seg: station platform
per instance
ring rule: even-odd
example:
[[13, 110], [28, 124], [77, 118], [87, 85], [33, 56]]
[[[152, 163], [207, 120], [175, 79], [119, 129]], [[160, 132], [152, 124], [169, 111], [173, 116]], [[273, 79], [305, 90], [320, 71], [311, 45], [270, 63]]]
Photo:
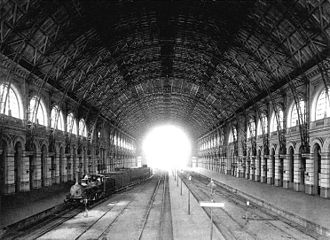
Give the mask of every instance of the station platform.
[[[172, 223], [173, 229], [173, 239], [178, 240], [184, 240], [188, 239], [193, 240], [203, 240], [210, 239], [210, 219], [200, 206], [199, 204], [192, 194], [190, 194], [190, 215], [188, 215], [188, 190], [182, 182], [182, 196], [181, 193], [181, 180], [176, 181], [175, 177], [170, 173], [169, 183], [171, 204]], [[224, 239], [223, 237], [216, 227], [213, 224], [213, 239], [216, 240]]]
[[48, 187], [27, 192], [21, 192], [13, 195], [1, 196], [0, 223], [0, 233], [10, 226], [10, 225], [15, 224], [23, 220], [45, 211], [55, 206], [63, 203], [65, 197], [73, 183], [69, 181], [68, 183], [58, 184]]
[[330, 200], [321, 198], [317, 196], [308, 195], [304, 193], [294, 191], [291, 189], [284, 189], [284, 188], [253, 181], [243, 178], [239, 178], [215, 172], [202, 168], [188, 168], [187, 171], [193, 171], [213, 179], [225, 188], [242, 196], [253, 203], [276, 212], [281, 216], [320, 234], [327, 237], [330, 237]]

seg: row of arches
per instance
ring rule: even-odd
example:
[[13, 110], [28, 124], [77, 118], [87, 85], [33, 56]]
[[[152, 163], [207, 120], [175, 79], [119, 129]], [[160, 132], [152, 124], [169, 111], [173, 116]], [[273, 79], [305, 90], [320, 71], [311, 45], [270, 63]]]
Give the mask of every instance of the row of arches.
[[[285, 121], [283, 108], [277, 105], [277, 109], [272, 111], [270, 115], [270, 121], [267, 116], [263, 111], [256, 119], [251, 117], [247, 119], [246, 134], [246, 138], [248, 139], [252, 137], [261, 136], [264, 134], [276, 132], [279, 128], [281, 131], [284, 127], [289, 128], [294, 127], [305, 122], [306, 120], [306, 109], [307, 105], [304, 100], [300, 99], [298, 103], [292, 101], [286, 115], [286, 125], [284, 125], [284, 121]], [[310, 121], [317, 121], [325, 118], [330, 117], [330, 104], [329, 97], [326, 93], [326, 88], [319, 88], [316, 92], [314, 97], [311, 102], [311, 111]], [[221, 134], [217, 132], [212, 133], [209, 135], [198, 140], [198, 147], [199, 151], [207, 150], [213, 147], [221, 146], [219, 139], [224, 139], [224, 131], [218, 130]], [[237, 131], [236, 127], [230, 127], [227, 132], [228, 132], [228, 144], [232, 143], [237, 137]], [[298, 113], [297, 106], [299, 107], [300, 119]]]
[[201, 167], [224, 174], [228, 174], [237, 177], [245, 178], [254, 181], [291, 189], [323, 197], [330, 198], [327, 189], [329, 189], [330, 177], [328, 173], [329, 157], [327, 152], [322, 152], [322, 144], [314, 141], [311, 147], [311, 154], [303, 154], [302, 146], [295, 146], [292, 144], [288, 144], [286, 156], [279, 154], [278, 147], [272, 146], [269, 151], [269, 155], [264, 155], [264, 151], [260, 148], [256, 151], [256, 156], [253, 156], [251, 149], [248, 150], [246, 157], [237, 157], [232, 149], [228, 158], [224, 152], [217, 153], [215, 152], [209, 152], [199, 156], [196, 165]]
[[[73, 180], [75, 172], [77, 172], [79, 176], [92, 170], [88, 166], [85, 149], [77, 154], [75, 150], [70, 154], [66, 154], [63, 146], [60, 146], [58, 150], [53, 154], [48, 154], [48, 148], [44, 143], [39, 150], [33, 143], [31, 151], [27, 152], [24, 149], [22, 142], [18, 141], [15, 144], [12, 151], [5, 140], [1, 140], [0, 169], [0, 188], [2, 195], [11, 192], [20, 192], [21, 190], [25, 191], [27, 189], [31, 190], [52, 185], [56, 183], [60, 183]], [[23, 181], [29, 184], [28, 186], [21, 185]], [[5, 187], [7, 184], [7, 190]]]
[[88, 173], [103, 173], [113, 171], [117, 168], [128, 167], [133, 167], [137, 165], [133, 152], [129, 151], [124, 151], [118, 148], [113, 150], [102, 148], [89, 151], [84, 147], [77, 147], [73, 145], [69, 149], [61, 144], [57, 146], [54, 153], [49, 153], [47, 143], [42, 143], [41, 145], [33, 144], [30, 151], [25, 151], [24, 142], [20, 141], [16, 141], [12, 147], [8, 142], [3, 139], [0, 143], [0, 194], [6, 194], [15, 193], [23, 191], [28, 191], [66, 182], [72, 181]]
[[[82, 117], [78, 123], [72, 111], [67, 116], [65, 120], [62, 110], [56, 105], [52, 107], [50, 114], [50, 119], [49, 119], [46, 106], [44, 102], [41, 98], [37, 96], [32, 96], [29, 102], [27, 114], [27, 118], [30, 122], [38, 124], [44, 126], [49, 126], [54, 129], [62, 131], [66, 131], [71, 134], [78, 135], [83, 137], [87, 137], [87, 129], [85, 121]], [[14, 84], [4, 83], [0, 83], [0, 113], [12, 117], [20, 119], [25, 119], [24, 109], [21, 96], [18, 90]]]
[[[243, 164], [242, 171], [245, 178], [287, 188], [291, 188], [297, 191], [304, 191], [308, 193], [319, 195], [321, 194], [321, 183], [322, 163], [325, 165], [324, 160], [322, 161], [321, 146], [316, 142], [312, 147], [312, 152], [309, 156], [304, 155], [301, 146], [298, 151], [292, 145], [288, 147], [287, 154], [283, 156], [278, 154], [274, 148], [271, 148], [269, 157], [265, 158], [261, 150], [259, 149], [255, 158], [250, 156], [249, 152], [246, 160]], [[311, 189], [307, 190], [306, 188], [307, 183]], [[328, 187], [325, 184], [324, 187]]]

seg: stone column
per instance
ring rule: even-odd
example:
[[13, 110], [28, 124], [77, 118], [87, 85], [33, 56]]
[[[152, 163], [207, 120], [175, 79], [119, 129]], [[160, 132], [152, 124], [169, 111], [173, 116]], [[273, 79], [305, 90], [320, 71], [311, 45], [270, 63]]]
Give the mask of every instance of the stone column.
[[242, 156], [242, 161], [241, 165], [242, 169], [241, 177], [244, 178], [245, 178], [246, 174], [246, 162], [247, 156]]
[[254, 163], [255, 165], [255, 157], [253, 156], [251, 157], [250, 158], [250, 172], [249, 176], [250, 178], [248, 179], [253, 180], [254, 180], [255, 176], [255, 171], [254, 167], [255, 169]]
[[238, 157], [239, 159], [239, 161], [237, 163], [237, 177], [241, 178], [245, 176], [243, 176], [244, 170], [243, 172], [243, 167], [244, 161], [243, 163], [244, 159], [243, 156]]
[[282, 160], [279, 155], [276, 155], [275, 158], [275, 168], [274, 185], [277, 186], [283, 186], [282, 175], [283, 177], [283, 170], [281, 164], [281, 160]]
[[271, 162], [275, 161], [275, 156], [270, 156], [267, 160], [267, 184], [272, 184], [274, 183], [273, 168], [272, 164], [274, 164]]
[[305, 193], [309, 194], [313, 194], [315, 193], [314, 184], [314, 154], [303, 154], [308, 157], [306, 157], [306, 163], [305, 180]]
[[294, 154], [294, 182], [293, 187], [295, 191], [304, 191], [305, 185], [304, 186], [305, 175], [305, 171], [302, 167], [301, 162], [301, 154]]
[[250, 178], [250, 169], [251, 171], [250, 167], [251, 168], [250, 164], [251, 166], [250, 161], [251, 161], [249, 156], [248, 158], [247, 156], [246, 161], [246, 169], [245, 178], [248, 179]]
[[14, 157], [14, 153], [10, 152], [7, 152], [5, 167], [5, 183], [4, 190], [5, 194], [15, 193], [15, 181], [14, 164], [15, 160]]
[[321, 153], [321, 174], [320, 181], [321, 191], [320, 196], [324, 198], [330, 198], [330, 153], [328, 152], [323, 152], [325, 153]]
[[86, 173], [90, 174], [92, 171], [92, 159], [91, 155], [87, 155], [87, 169]]
[[68, 181], [68, 177], [67, 174], [68, 176], [67, 162], [67, 158], [65, 154], [63, 154], [62, 159], [62, 177], [61, 177], [63, 182], [67, 182]]
[[283, 159], [284, 163], [283, 176], [283, 188], [290, 188], [290, 154], [287, 154], [285, 158]]
[[73, 179], [72, 173], [73, 171], [72, 157], [70, 153], [65, 155], [66, 161], [66, 177], [67, 181], [72, 181]]
[[86, 153], [87, 152], [83, 151], [83, 173], [86, 174], [88, 173], [88, 163]]
[[214, 172], [217, 172], [217, 157], [215, 153], [214, 153], [212, 157], [212, 161], [213, 169]]
[[[92, 155], [92, 173], [95, 174], [96, 174], [98, 170], [98, 166], [99, 162], [98, 155]], [[118, 161], [117, 163], [118, 159], [118, 155], [116, 158], [116, 166], [114, 167], [118, 167]]]
[[261, 177], [260, 174], [261, 173], [260, 170], [260, 166], [259, 161], [261, 161], [261, 156], [257, 156], [255, 159], [255, 177], [254, 181], [259, 182], [260, 182]]
[[54, 157], [55, 157], [55, 181], [57, 184], [60, 183], [60, 152], [56, 153]]
[[22, 168], [21, 176], [20, 191], [30, 191], [30, 174], [29, 176], [30, 164], [29, 157], [23, 149], [22, 157], [22, 161], [23, 161], [21, 166]]
[[71, 153], [72, 165], [71, 164], [72, 168], [72, 180], [76, 181], [76, 177], [79, 175], [77, 173], [79, 172], [79, 168], [78, 165], [79, 167], [78, 159], [76, 153], [76, 149], [73, 149], [73, 152]]
[[262, 161], [261, 166], [262, 164], [261, 169], [262, 167], [261, 172], [261, 182], [263, 183], [267, 183], [267, 165], [268, 159], [266, 157], [262, 157], [261, 160]]
[[80, 178], [82, 178], [84, 173], [83, 158], [82, 154], [78, 154], [80, 155], [77, 155], [78, 162], [77, 166], [78, 176]]
[[36, 178], [35, 183], [36, 181], [35, 186], [37, 188], [41, 188], [42, 179], [40, 178], [42, 178], [41, 173], [41, 153], [39, 152], [36, 153], [35, 168], [35, 180]]
[[45, 174], [44, 185], [47, 186], [51, 186], [52, 182], [51, 175], [51, 168], [52, 170], [51, 162], [51, 158], [50, 156], [46, 156], [45, 169]]
[[227, 175], [231, 175], [232, 164], [230, 163], [232, 163], [230, 159], [229, 158], [233, 157], [231, 156], [228, 158], [227, 156], [226, 167], [226, 173]]

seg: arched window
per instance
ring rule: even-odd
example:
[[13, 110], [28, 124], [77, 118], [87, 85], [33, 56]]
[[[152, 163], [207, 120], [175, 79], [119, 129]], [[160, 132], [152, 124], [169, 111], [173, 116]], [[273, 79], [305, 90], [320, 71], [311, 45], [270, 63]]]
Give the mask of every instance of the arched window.
[[45, 105], [43, 102], [39, 97], [35, 96], [31, 98], [29, 106], [29, 120], [32, 122], [45, 126], [47, 126], [47, 123], [48, 119]]
[[86, 137], [87, 137], [87, 132], [86, 125], [84, 119], [81, 119], [79, 122], [79, 136]]
[[256, 126], [255, 122], [251, 117], [248, 123], [247, 130], [247, 138], [254, 137], [255, 135]]
[[235, 142], [234, 141], [234, 139], [237, 140], [237, 131], [235, 127], [232, 129], [230, 129], [229, 137], [228, 142], [229, 143]]
[[51, 128], [56, 129], [63, 131], [64, 131], [64, 120], [62, 112], [58, 106], [54, 106], [51, 111]]
[[273, 113], [271, 118], [270, 127], [270, 132], [274, 132], [277, 131], [278, 121], [280, 122], [280, 129], [283, 129], [283, 111], [280, 109], [278, 109], [278, 118], [279, 118], [277, 122], [275, 110]]
[[7, 83], [1, 83], [0, 86], [0, 113], [3, 114], [17, 118], [22, 119], [23, 119], [24, 116], [23, 111], [23, 107], [21, 98], [19, 93], [17, 89], [11, 84], [9, 89], [9, 84]]
[[329, 99], [327, 96], [325, 89], [319, 94], [316, 104], [315, 115], [315, 120], [317, 120], [325, 118], [330, 116], [330, 108]]
[[268, 121], [266, 116], [263, 112], [260, 116], [260, 118], [258, 122], [257, 133], [258, 136], [262, 135], [263, 133], [266, 134], [267, 134], [268, 125]]
[[71, 133], [75, 135], [77, 134], [77, 124], [73, 114], [74, 113], [70, 113], [67, 117], [67, 132], [71, 134]]
[[[289, 127], [293, 127], [299, 124], [298, 118], [298, 114], [295, 102], [292, 106], [291, 110], [290, 115]], [[299, 103], [300, 109], [302, 116], [303, 120], [302, 118], [303, 123], [305, 120], [305, 103], [302, 99]]]

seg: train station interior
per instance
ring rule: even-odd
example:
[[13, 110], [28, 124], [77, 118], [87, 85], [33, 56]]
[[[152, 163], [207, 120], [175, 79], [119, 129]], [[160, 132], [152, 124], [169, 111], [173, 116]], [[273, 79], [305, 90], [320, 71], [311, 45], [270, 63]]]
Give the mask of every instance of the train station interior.
[[[330, 0], [66, 0], [0, 0], [0, 239], [246, 239], [330, 239]], [[67, 216], [69, 211], [67, 205], [73, 198], [72, 188], [78, 185], [82, 192], [75, 202], [86, 206], [63, 220], [52, 220], [54, 216]], [[88, 190], [94, 177], [98, 190]]]

